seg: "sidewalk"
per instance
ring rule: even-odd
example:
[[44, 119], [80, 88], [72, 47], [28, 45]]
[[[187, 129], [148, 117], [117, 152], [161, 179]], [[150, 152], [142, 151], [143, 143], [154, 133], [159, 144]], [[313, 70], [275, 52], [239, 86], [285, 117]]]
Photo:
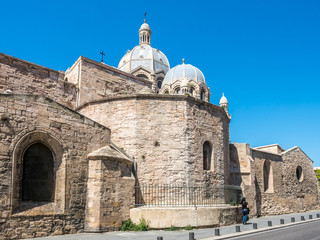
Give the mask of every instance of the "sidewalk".
[[[249, 234], [254, 232], [265, 231], [272, 229], [298, 224], [304, 223], [308, 221], [320, 221], [320, 218], [317, 218], [317, 214], [320, 214], [320, 209], [319, 211], [315, 211], [282, 215], [262, 217], [250, 219], [247, 225], [237, 224], [218, 228], [220, 232], [220, 236], [215, 236], [215, 228], [198, 229], [190, 230], [169, 231], [159, 230], [155, 230], [144, 232], [122, 232], [90, 233], [86, 233], [39, 238], [34, 239], [51, 240], [114, 240], [157, 240], [157, 237], [163, 237], [163, 240], [189, 240], [189, 232], [193, 232], [195, 240], [201, 240], [226, 239], [237, 236]], [[253, 223], [257, 223], [257, 229], [253, 229]], [[240, 226], [240, 232], [236, 232], [236, 226]], [[280, 224], [280, 219], [284, 219], [284, 224]], [[268, 226], [268, 221], [272, 221], [272, 226]], [[291, 218], [295, 218], [295, 222], [291, 223]], [[300, 220], [302, 215], [306, 220]], [[309, 219], [309, 215], [312, 215], [312, 219]]]

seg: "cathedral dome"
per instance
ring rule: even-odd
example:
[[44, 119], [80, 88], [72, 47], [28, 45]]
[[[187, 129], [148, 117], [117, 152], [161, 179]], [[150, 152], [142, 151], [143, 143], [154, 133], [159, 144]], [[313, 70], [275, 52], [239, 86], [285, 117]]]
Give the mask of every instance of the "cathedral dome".
[[169, 70], [165, 77], [163, 81], [162, 86], [160, 93], [165, 94], [186, 95], [190, 96], [209, 102], [210, 100], [210, 92], [208, 87], [207, 87], [203, 73], [197, 68], [189, 64], [185, 64], [183, 58], [183, 63]]
[[183, 63], [180, 65], [178, 65], [170, 70], [166, 75], [163, 82], [163, 86], [167, 84], [171, 85], [179, 81], [182, 86], [184, 86], [188, 85], [191, 81], [197, 84], [204, 84], [206, 85], [204, 76], [202, 72], [197, 68], [189, 64], [185, 64], [183, 58]]
[[[159, 50], [151, 47], [151, 37], [152, 33], [150, 27], [145, 21], [141, 26], [139, 30], [139, 45], [135, 46], [130, 52], [130, 50], [123, 56], [118, 65], [118, 69], [132, 74], [137, 76], [146, 78], [150, 80], [155, 80], [162, 78], [161, 82], [162, 82], [164, 75], [169, 71], [170, 67], [167, 57]], [[157, 73], [161, 73], [160, 75]], [[155, 77], [153, 76], [158, 75]]]
[[128, 51], [120, 61], [117, 69], [130, 73], [136, 72], [134, 71], [140, 68], [140, 67], [152, 73], [155, 73], [161, 71], [165, 73], [169, 72], [170, 66], [167, 57], [158, 49], [153, 49], [150, 45], [146, 44], [142, 44], [135, 47], [130, 51]]

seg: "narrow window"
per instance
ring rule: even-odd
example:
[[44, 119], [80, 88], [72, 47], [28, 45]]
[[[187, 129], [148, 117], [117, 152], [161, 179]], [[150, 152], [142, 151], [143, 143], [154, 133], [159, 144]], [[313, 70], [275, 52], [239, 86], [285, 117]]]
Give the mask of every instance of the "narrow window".
[[205, 94], [204, 90], [201, 90], [200, 97], [201, 100], [205, 100]]
[[42, 143], [35, 143], [26, 149], [23, 158], [23, 167], [22, 186], [22, 190], [21, 201], [39, 201], [37, 202], [45, 201], [43, 202], [53, 201], [54, 184], [53, 177], [53, 156], [51, 150]]
[[207, 140], [203, 145], [203, 170], [210, 170], [211, 168], [211, 160], [212, 150], [209, 142]]
[[299, 182], [302, 182], [303, 180], [303, 172], [301, 166], [298, 166], [296, 170], [296, 176]]
[[161, 89], [163, 80], [162, 76], [161, 78], [160, 76], [157, 80], [157, 85], [158, 89]]

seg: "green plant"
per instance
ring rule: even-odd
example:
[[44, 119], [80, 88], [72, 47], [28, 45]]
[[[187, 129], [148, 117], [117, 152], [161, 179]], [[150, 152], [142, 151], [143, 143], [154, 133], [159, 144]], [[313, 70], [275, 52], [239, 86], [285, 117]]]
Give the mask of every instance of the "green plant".
[[186, 230], [192, 230], [194, 228], [190, 225], [185, 226], [183, 229]]
[[179, 228], [172, 225], [170, 225], [172, 226], [164, 230], [169, 231], [175, 231], [179, 230]]
[[150, 230], [150, 228], [148, 224], [147, 220], [146, 220], [142, 217], [138, 220], [140, 221], [138, 225], [133, 223], [130, 218], [122, 223], [121, 230], [122, 231], [146, 231]]
[[145, 155], [142, 155], [142, 159], [145, 159]]
[[237, 203], [235, 201], [231, 201], [230, 204], [232, 206], [237, 206]]

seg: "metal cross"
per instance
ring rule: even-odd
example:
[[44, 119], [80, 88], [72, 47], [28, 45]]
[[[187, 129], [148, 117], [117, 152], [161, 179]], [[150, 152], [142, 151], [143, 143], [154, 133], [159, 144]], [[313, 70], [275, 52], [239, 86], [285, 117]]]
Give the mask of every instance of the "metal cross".
[[147, 13], [146, 11], [144, 15], [145, 19], [146, 21], [146, 17]]
[[102, 57], [101, 61], [103, 64], [103, 56], [105, 56], [105, 54], [102, 50], [100, 53]]

